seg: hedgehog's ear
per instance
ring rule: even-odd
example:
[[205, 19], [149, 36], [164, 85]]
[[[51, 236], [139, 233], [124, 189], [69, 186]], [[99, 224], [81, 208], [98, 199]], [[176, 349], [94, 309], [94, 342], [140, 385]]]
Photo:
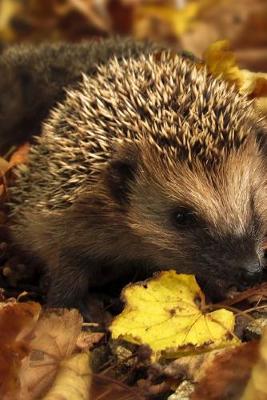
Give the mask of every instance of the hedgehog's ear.
[[135, 179], [137, 171], [139, 156], [139, 151], [137, 147], [133, 143], [129, 143], [116, 149], [114, 158], [109, 162], [106, 172], [106, 181], [112, 195], [114, 199], [118, 201], [122, 204], [128, 203], [131, 185]]

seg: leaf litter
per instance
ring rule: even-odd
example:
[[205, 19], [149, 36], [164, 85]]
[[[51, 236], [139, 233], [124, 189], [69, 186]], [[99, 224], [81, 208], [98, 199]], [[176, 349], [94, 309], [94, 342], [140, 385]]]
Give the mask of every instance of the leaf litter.
[[[115, 350], [110, 349], [100, 373], [93, 372], [91, 367], [95, 346], [109, 347], [112, 341], [108, 340], [105, 328], [99, 332], [87, 331], [78, 312], [63, 310], [58, 311], [42, 310], [40, 304], [31, 302], [21, 303], [11, 299], [2, 304], [0, 311], [0, 362], [0, 397], [5, 400], [42, 398], [51, 399], [81, 399], [114, 398], [118, 399], [143, 398], [145, 393], [152, 395], [164, 393], [168, 390], [173, 391], [182, 382], [188, 379], [197, 383], [191, 399], [239, 399], [246, 400], [267, 399], [265, 384], [266, 370], [266, 332], [262, 340], [241, 344], [234, 331], [235, 319], [234, 314], [247, 315], [253, 313], [264, 315], [265, 310], [266, 290], [264, 285], [240, 294], [237, 298], [220, 305], [221, 309], [210, 311], [205, 304], [204, 296], [197, 286], [193, 277], [185, 277], [179, 298], [176, 294], [170, 294], [170, 288], [160, 283], [158, 275], [145, 289], [143, 283], [127, 287], [124, 291], [125, 298], [130, 297], [130, 301], [123, 312], [114, 319], [111, 329], [113, 336], [121, 339], [113, 339]], [[267, 77], [265, 72], [253, 72], [239, 67], [227, 41], [219, 41], [210, 46], [204, 54], [204, 59], [211, 74], [220, 75], [254, 100], [255, 104], [263, 113], [267, 113]], [[8, 162], [5, 158], [0, 158], [0, 195], [3, 200], [7, 195], [8, 184], [12, 179], [12, 169], [15, 165], [26, 162], [30, 144], [25, 144], [13, 153]], [[197, 9], [188, 10], [186, 23], [175, 35], [182, 35], [198, 13]], [[126, 349], [128, 345], [127, 359], [117, 360], [118, 349]], [[128, 381], [134, 381], [141, 390], [132, 391], [127, 389]], [[70, 2], [71, 6], [80, 7], [79, 13], [85, 13], [84, 3]], [[100, 391], [95, 388], [94, 374], [104, 385]], [[147, 296], [149, 285], [159, 285]], [[140, 295], [140, 289], [145, 290], [146, 296]], [[173, 271], [169, 271], [169, 278], [173, 279]], [[144, 377], [133, 379], [133, 375], [140, 375]], [[167, 297], [164, 303], [162, 291]], [[238, 303], [238, 310], [232, 307]], [[101, 345], [104, 337], [107, 343]], [[146, 12], [156, 11], [147, 8]], [[229, 385], [233, 390], [229, 394]], [[142, 312], [137, 316], [138, 309]], [[173, 362], [169, 358], [176, 358]]]

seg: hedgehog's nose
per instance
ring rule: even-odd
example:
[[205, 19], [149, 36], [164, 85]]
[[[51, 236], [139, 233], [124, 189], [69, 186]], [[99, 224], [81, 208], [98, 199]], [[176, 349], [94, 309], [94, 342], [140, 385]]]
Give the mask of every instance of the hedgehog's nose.
[[258, 283], [262, 280], [263, 276], [263, 266], [259, 260], [255, 260], [255, 261], [247, 263], [238, 274], [238, 279], [240, 279], [239, 283], [243, 286], [250, 286], [254, 284]]

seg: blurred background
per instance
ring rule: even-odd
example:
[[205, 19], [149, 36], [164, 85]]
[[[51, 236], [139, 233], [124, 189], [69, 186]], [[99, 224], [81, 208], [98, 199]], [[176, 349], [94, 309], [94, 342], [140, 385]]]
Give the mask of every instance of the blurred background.
[[208, 45], [219, 39], [228, 39], [240, 66], [255, 71], [267, 71], [267, 0], [102, 0], [0, 0], [0, 47], [10, 43], [29, 41], [33, 42], [66, 40], [71, 41], [109, 36], [113, 34], [127, 35], [142, 39], [150, 39], [172, 44], [178, 49], [183, 49], [191, 52], [197, 56], [201, 56]]

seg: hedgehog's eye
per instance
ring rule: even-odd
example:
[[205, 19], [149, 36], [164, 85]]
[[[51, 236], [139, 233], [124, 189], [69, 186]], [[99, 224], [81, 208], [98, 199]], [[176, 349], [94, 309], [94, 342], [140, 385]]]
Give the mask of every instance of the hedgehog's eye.
[[173, 214], [173, 221], [176, 226], [177, 227], [181, 227], [190, 226], [190, 227], [194, 225], [196, 221], [196, 216], [194, 212], [188, 209], [184, 208], [182, 208], [175, 210], [175, 212]]

